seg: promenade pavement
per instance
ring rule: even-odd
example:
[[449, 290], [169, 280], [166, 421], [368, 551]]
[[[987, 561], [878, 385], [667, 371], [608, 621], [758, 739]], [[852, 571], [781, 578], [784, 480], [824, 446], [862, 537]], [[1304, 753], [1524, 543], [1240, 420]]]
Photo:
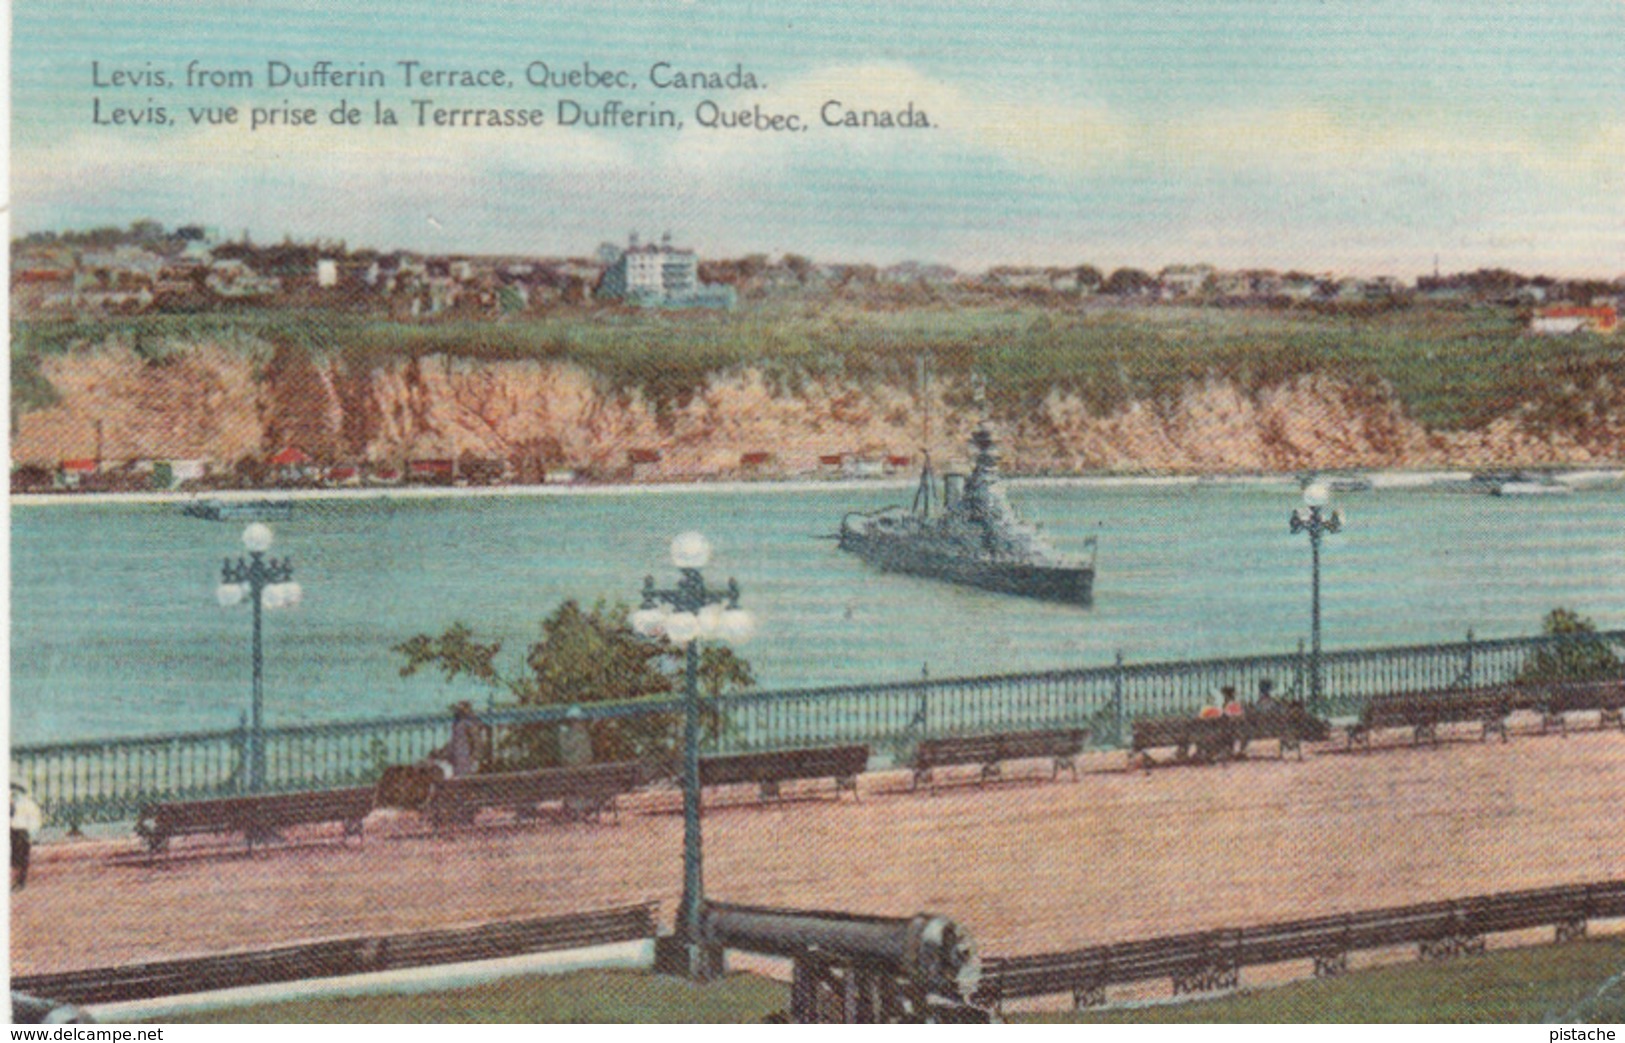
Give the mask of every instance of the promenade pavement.
[[[1355, 755], [1324, 746], [1303, 762], [1257, 759], [1221, 766], [1124, 771], [1122, 753], [1086, 758], [1082, 781], [1048, 781], [1047, 767], [1032, 762], [1010, 769], [1027, 780], [977, 786], [974, 769], [936, 794], [910, 793], [904, 772], [865, 776], [860, 801], [822, 797], [759, 805], [748, 787], [709, 797], [705, 823], [707, 894], [720, 900], [903, 915], [931, 909], [969, 925], [984, 955], [1015, 955], [1153, 935], [1498, 891], [1614, 878], [1625, 869], [1625, 832], [1618, 828], [1625, 789], [1625, 734], [1615, 730], [1497, 742], [1453, 741], [1436, 750], [1393, 747]], [[22, 974], [569, 912], [653, 899], [669, 922], [681, 888], [681, 823], [675, 790], [638, 797], [615, 824], [506, 824], [501, 816], [454, 837], [428, 837], [413, 813], [375, 812], [362, 845], [307, 833], [246, 858], [236, 837], [207, 847], [187, 840], [168, 858], [145, 860], [136, 838], [42, 845], [27, 889], [12, 895], [12, 972]]]

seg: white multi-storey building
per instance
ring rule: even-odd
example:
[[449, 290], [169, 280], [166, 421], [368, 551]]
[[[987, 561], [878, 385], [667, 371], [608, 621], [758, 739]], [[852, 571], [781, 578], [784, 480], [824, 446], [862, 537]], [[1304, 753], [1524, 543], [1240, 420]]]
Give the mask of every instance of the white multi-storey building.
[[670, 233], [666, 233], [658, 244], [640, 244], [634, 232], [630, 237], [628, 248], [605, 270], [600, 296], [616, 298], [662, 301], [679, 300], [692, 295], [699, 286], [696, 255], [693, 251], [673, 248]]

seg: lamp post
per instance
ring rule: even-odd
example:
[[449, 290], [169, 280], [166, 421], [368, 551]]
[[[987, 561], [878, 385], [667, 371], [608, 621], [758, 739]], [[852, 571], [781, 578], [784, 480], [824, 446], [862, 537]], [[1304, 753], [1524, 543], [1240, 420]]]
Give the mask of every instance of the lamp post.
[[699, 666], [701, 641], [720, 639], [739, 644], [749, 638], [755, 626], [750, 613], [738, 607], [740, 592], [737, 582], [731, 578], [723, 591], [708, 588], [700, 570], [709, 562], [711, 548], [705, 537], [695, 531], [676, 536], [671, 545], [672, 560], [681, 573], [676, 587], [657, 590], [653, 576], [646, 577], [641, 608], [630, 616], [634, 629], [648, 637], [664, 636], [685, 649], [685, 673], [682, 772], [684, 827], [683, 886], [673, 942], [673, 955], [680, 953], [682, 968], [691, 980], [704, 981], [713, 975], [712, 961], [704, 945], [702, 918], [704, 902], [699, 760], [700, 720]]
[[1294, 510], [1289, 521], [1291, 533], [1305, 531], [1309, 535], [1312, 552], [1312, 644], [1310, 664], [1310, 708], [1317, 712], [1321, 710], [1322, 694], [1320, 668], [1321, 645], [1320, 578], [1320, 545], [1323, 534], [1338, 532], [1342, 526], [1342, 517], [1337, 510], [1325, 511], [1330, 494], [1327, 486], [1320, 482], [1313, 482], [1304, 491], [1304, 506]]
[[259, 792], [264, 785], [265, 765], [263, 730], [263, 695], [262, 610], [292, 606], [302, 601], [302, 588], [291, 580], [293, 569], [290, 558], [266, 558], [274, 534], [268, 525], [256, 521], [245, 528], [242, 539], [249, 556], [223, 560], [221, 583], [216, 593], [221, 607], [230, 607], [249, 597], [252, 605], [252, 695], [247, 757], [248, 792]]

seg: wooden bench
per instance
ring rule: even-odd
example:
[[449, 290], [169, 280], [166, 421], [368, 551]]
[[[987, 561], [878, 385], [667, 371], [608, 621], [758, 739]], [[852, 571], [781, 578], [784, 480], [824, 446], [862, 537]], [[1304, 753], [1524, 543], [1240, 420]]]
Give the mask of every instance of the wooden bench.
[[1146, 769], [1155, 763], [1148, 754], [1151, 749], [1174, 747], [1176, 761], [1182, 763], [1193, 761], [1209, 763], [1230, 758], [1237, 753], [1241, 739], [1240, 717], [1156, 717], [1135, 719], [1133, 723], [1130, 764], [1138, 761]]
[[1052, 779], [1065, 767], [1077, 779], [1076, 757], [1082, 752], [1087, 734], [1083, 728], [927, 739], [918, 744], [912, 762], [913, 776], [910, 788], [917, 788], [922, 782], [932, 782], [934, 768], [965, 764], [981, 764], [980, 783], [1001, 776], [1001, 762], [1028, 759], [1049, 759], [1052, 763]]
[[1512, 711], [1512, 693], [1499, 689], [1480, 689], [1417, 693], [1397, 693], [1376, 696], [1368, 703], [1358, 719], [1347, 731], [1348, 747], [1359, 745], [1369, 748], [1371, 733], [1386, 728], [1411, 728], [1414, 744], [1419, 745], [1425, 740], [1435, 746], [1439, 744], [1438, 727], [1443, 724], [1474, 722], [1482, 726], [1481, 737], [1486, 740], [1491, 733], [1499, 733], [1504, 743], [1509, 737], [1505, 720]]
[[1249, 742], [1260, 740], [1274, 740], [1278, 743], [1277, 750], [1278, 758], [1283, 758], [1289, 752], [1295, 752], [1299, 760], [1303, 759], [1302, 744], [1307, 741], [1325, 741], [1330, 737], [1331, 729], [1327, 721], [1311, 713], [1299, 701], [1281, 701], [1273, 704], [1251, 704], [1236, 725], [1237, 733], [1236, 756], [1244, 756]]
[[362, 835], [364, 820], [374, 807], [374, 791], [370, 786], [344, 789], [257, 795], [154, 804], [143, 809], [135, 828], [152, 854], [167, 850], [170, 838], [185, 835], [243, 833], [250, 854], [255, 844], [277, 839], [279, 830], [296, 825], [338, 821], [343, 824], [345, 838]]
[[615, 762], [529, 771], [469, 775], [436, 781], [423, 808], [436, 831], [471, 823], [482, 809], [507, 809], [520, 818], [535, 816], [543, 804], [560, 803], [568, 817], [596, 821], [607, 811], [618, 816], [616, 797], [643, 786], [650, 778], [650, 767], [640, 762]]
[[758, 785], [761, 800], [780, 798], [782, 783], [793, 780], [831, 778], [835, 781], [837, 800], [844, 790], [857, 795], [857, 776], [867, 769], [870, 748], [864, 744], [835, 747], [811, 748], [709, 757], [700, 760], [700, 778], [702, 787], [749, 783]]
[[1521, 707], [1541, 713], [1543, 734], [1556, 727], [1566, 736], [1568, 714], [1574, 712], [1599, 711], [1601, 727], [1615, 726], [1625, 728], [1625, 681], [1556, 683], [1531, 686], [1517, 689], [1516, 702]]
[[1173, 747], [1176, 761], [1208, 763], [1245, 756], [1248, 744], [1262, 740], [1276, 740], [1278, 758], [1294, 751], [1302, 760], [1302, 744], [1307, 741], [1322, 741], [1329, 737], [1330, 728], [1326, 721], [1308, 712], [1300, 703], [1284, 702], [1248, 705], [1242, 714], [1213, 717], [1160, 717], [1136, 719], [1133, 723], [1130, 759], [1130, 768], [1136, 763], [1148, 768], [1154, 763], [1148, 751], [1159, 748]]

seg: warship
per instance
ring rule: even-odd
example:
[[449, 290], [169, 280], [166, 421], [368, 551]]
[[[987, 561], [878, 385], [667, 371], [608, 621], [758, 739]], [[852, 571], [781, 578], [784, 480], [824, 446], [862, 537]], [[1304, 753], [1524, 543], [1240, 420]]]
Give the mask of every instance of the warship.
[[840, 548], [883, 570], [904, 573], [1028, 597], [1079, 604], [1090, 604], [1095, 570], [1092, 536], [1085, 544], [1092, 549], [1089, 561], [1057, 553], [1037, 527], [1020, 518], [1001, 488], [998, 451], [990, 422], [982, 421], [972, 434], [973, 468], [970, 474], [945, 474], [939, 510], [933, 515], [936, 482], [927, 451], [912, 508], [896, 506], [872, 513], [850, 512], [842, 520], [837, 538]]

